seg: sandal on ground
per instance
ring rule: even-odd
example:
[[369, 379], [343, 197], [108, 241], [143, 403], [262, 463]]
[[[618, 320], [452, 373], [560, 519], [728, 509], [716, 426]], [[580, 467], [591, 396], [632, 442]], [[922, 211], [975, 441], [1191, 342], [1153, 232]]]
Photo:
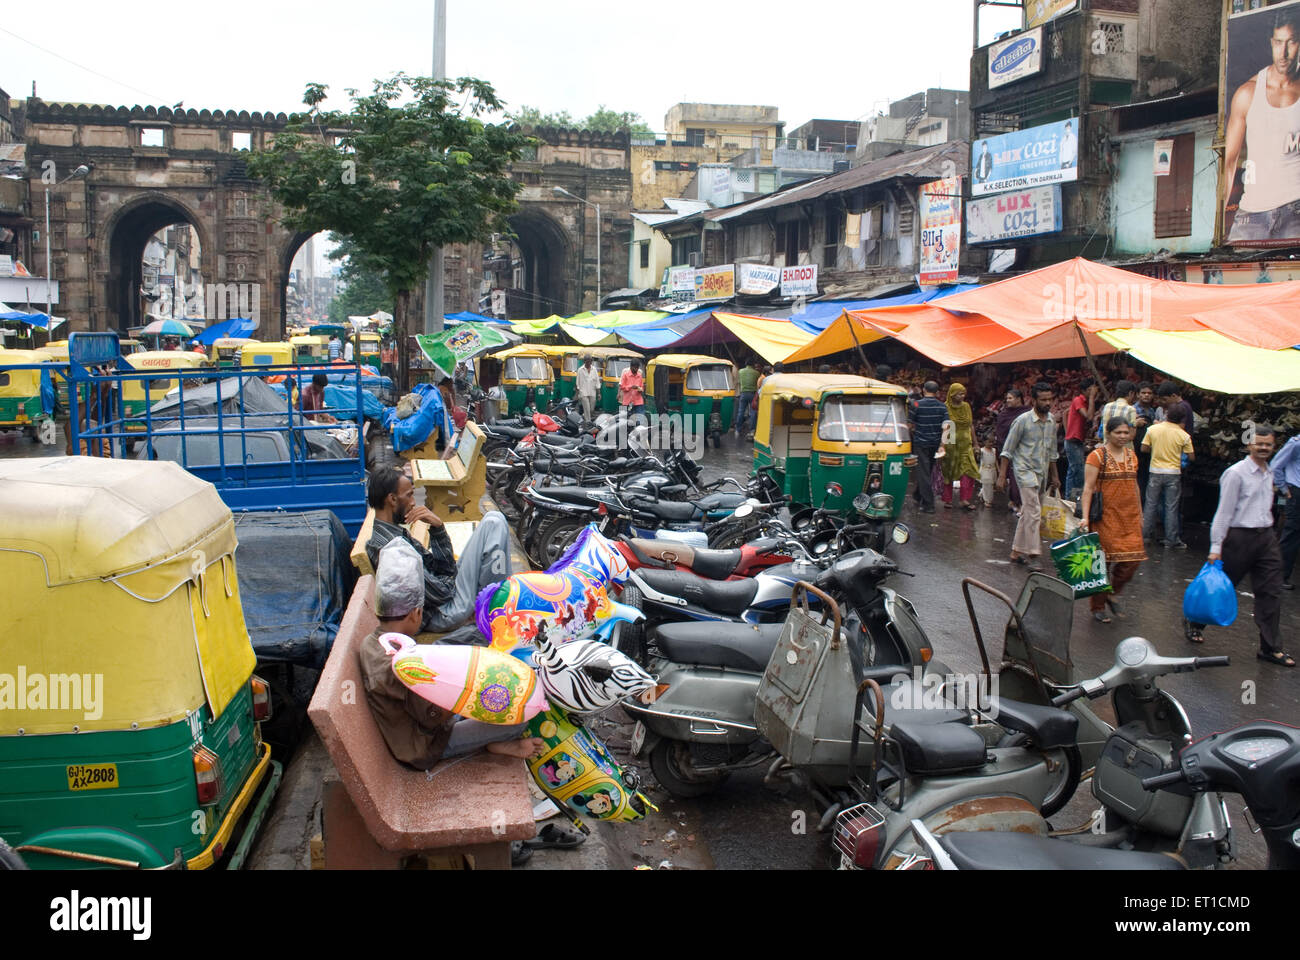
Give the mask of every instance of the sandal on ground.
[[1027, 568], [1033, 572], [1041, 572], [1044, 568], [1040, 558], [1038, 555], [1032, 555], [1027, 558]]
[[543, 826], [536, 837], [523, 841], [524, 846], [530, 850], [554, 848], [559, 849], [568, 849], [581, 845], [587, 838], [574, 828], [566, 825], [550, 823]]
[[1125, 615], [1121, 606], [1117, 600], [1110, 598], [1106, 599], [1106, 605], [1117, 619], [1125, 619]]
[[1098, 622], [1108, 624], [1112, 622], [1111, 616], [1104, 610], [1099, 611], [1095, 611], [1093, 615], [1095, 620]]
[[974, 504], [970, 502], [966, 502], [962, 504], [963, 509], [970, 511], [974, 511], [976, 508]]
[[948, 501], [943, 501], [943, 505], [945, 509], [952, 509], [952, 503]]
[[1013, 555], [1009, 558], [1011, 563], [1021, 565], [1028, 565], [1027, 557], [1019, 555]]
[[1205, 638], [1199, 629], [1188, 627], [1185, 633], [1185, 637], [1189, 642], [1197, 644], [1202, 644], [1205, 642]]
[[510, 846], [511, 858], [511, 866], [516, 867], [523, 866], [531, 857], [533, 852], [523, 841], [512, 841]]
[[1257, 658], [1263, 661], [1290, 668], [1296, 667], [1296, 661], [1291, 656], [1280, 650], [1275, 650], [1267, 653], [1261, 650], [1257, 652]]

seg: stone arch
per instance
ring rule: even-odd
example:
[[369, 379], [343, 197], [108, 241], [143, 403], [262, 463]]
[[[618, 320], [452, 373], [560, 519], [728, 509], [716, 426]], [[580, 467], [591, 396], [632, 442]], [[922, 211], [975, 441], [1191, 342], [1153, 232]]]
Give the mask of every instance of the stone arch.
[[576, 289], [572, 239], [558, 221], [549, 213], [536, 205], [526, 204], [508, 220], [515, 234], [514, 241], [524, 259], [524, 276], [522, 294], [515, 297], [511, 313], [536, 318], [553, 314], [570, 315], [580, 310], [581, 291]]
[[[287, 234], [278, 249], [276, 263], [278, 267], [277, 285], [278, 307], [278, 321], [282, 336], [288, 331], [288, 287], [293, 261], [304, 244], [310, 239], [319, 234], [302, 231]], [[321, 234], [329, 231], [320, 231]]]
[[108, 326], [123, 332], [144, 322], [138, 293], [143, 281], [142, 257], [149, 238], [158, 230], [174, 224], [187, 223], [195, 229], [199, 239], [201, 274], [205, 279], [212, 277], [213, 237], [198, 213], [173, 195], [161, 191], [145, 193], [130, 200], [115, 210], [106, 228], [107, 246], [106, 294]]

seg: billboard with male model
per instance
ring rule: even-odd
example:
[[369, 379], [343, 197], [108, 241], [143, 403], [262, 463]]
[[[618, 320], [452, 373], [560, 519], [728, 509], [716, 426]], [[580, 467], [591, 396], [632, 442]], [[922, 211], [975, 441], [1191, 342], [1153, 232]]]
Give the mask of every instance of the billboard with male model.
[[1300, 242], [1300, 2], [1294, 1], [1230, 15], [1224, 71], [1225, 111], [1225, 170], [1222, 194], [1225, 243], [1234, 246], [1282, 246]]

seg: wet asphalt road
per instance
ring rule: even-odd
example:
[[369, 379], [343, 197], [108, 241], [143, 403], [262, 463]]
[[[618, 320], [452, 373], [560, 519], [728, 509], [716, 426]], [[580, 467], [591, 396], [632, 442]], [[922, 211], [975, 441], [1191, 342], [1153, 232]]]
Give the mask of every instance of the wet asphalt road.
[[[1193, 647], [1183, 638], [1181, 612], [1182, 593], [1203, 564], [1208, 547], [1208, 524], [1184, 530], [1188, 551], [1154, 547], [1124, 594], [1125, 619], [1102, 625], [1093, 620], [1085, 602], [1076, 602], [1071, 637], [1071, 657], [1081, 678], [1099, 675], [1112, 664], [1115, 645], [1127, 636], [1144, 636], [1166, 656], [1230, 655], [1232, 666], [1161, 678], [1160, 685], [1180, 700], [1197, 736], [1263, 718], [1300, 724], [1300, 673], [1257, 661], [1258, 637], [1252, 620], [1253, 601], [1244, 582], [1238, 623], [1226, 628], [1206, 628], [1206, 644]], [[778, 793], [762, 784], [763, 767], [735, 774], [712, 795], [689, 801], [673, 801], [658, 789], [651, 796], [675, 816], [665, 817], [653, 844], [620, 833], [616, 838], [638, 862], [656, 862], [655, 854], [677, 847], [675, 865], [729, 869], [824, 868], [830, 841], [814, 832], [818, 815], [811, 797], [791, 786]], [[956, 672], [975, 673], [981, 662], [961, 590], [961, 578], [971, 576], [1016, 599], [1026, 578], [1025, 570], [1007, 561], [1016, 521], [999, 494], [993, 508], [973, 512], [939, 509], [934, 515], [919, 514], [908, 501], [900, 518], [912, 528], [913, 540], [890, 554], [913, 578], [895, 578], [890, 584], [912, 601], [940, 659]], [[709, 449], [702, 458], [705, 481], [728, 475], [743, 480], [751, 467], [752, 445], [726, 437], [720, 450]], [[1263, 868], [1267, 858], [1262, 842], [1249, 831], [1238, 797], [1226, 798], [1239, 850], [1237, 868]], [[992, 659], [999, 655], [1007, 613], [989, 597], [975, 601]], [[1289, 593], [1284, 597], [1282, 631], [1293, 653], [1300, 657], [1300, 596]], [[1085, 783], [1069, 806], [1053, 820], [1057, 827], [1083, 823], [1096, 805]], [[1113, 721], [1108, 699], [1092, 704], [1101, 718]], [[618, 744], [619, 732], [608, 728], [603, 734]], [[660, 838], [672, 828], [678, 832], [672, 843]]]

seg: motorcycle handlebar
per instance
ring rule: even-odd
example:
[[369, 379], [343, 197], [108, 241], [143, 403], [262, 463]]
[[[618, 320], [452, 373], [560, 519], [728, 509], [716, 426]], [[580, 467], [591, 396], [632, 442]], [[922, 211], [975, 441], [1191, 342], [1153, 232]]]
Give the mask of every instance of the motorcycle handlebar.
[[1180, 769], [1174, 771], [1142, 779], [1141, 784], [1145, 790], [1151, 791], [1176, 783], [1180, 782], [1185, 778], [1181, 769]]
[[1081, 687], [1075, 687], [1057, 696], [1052, 699], [1052, 705], [1059, 708], [1075, 700], [1086, 696], [1086, 691]]
[[1227, 656], [1212, 656], [1210, 657], [1201, 657], [1195, 658], [1196, 664], [1195, 669], [1210, 667], [1226, 667], [1230, 665], [1230, 658]]

